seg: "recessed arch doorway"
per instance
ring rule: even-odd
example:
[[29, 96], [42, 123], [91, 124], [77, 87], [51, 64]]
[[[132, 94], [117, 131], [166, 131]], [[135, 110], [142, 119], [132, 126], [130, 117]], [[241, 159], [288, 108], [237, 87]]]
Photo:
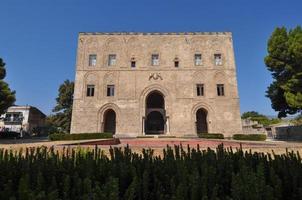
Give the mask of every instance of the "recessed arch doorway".
[[196, 128], [197, 134], [204, 133], [208, 133], [208, 126], [207, 117], [208, 113], [205, 109], [201, 108], [199, 108], [196, 112]]
[[114, 110], [113, 109], [109, 109], [104, 112], [103, 120], [104, 118], [104, 132], [106, 132], [110, 133], [115, 134], [116, 130], [116, 114]]
[[146, 105], [145, 103], [146, 108], [145, 111], [146, 109], [145, 117], [146, 115], [145, 122], [145, 134], [165, 134], [166, 120], [165, 102], [164, 95], [160, 92], [156, 90], [149, 93], [146, 99]]

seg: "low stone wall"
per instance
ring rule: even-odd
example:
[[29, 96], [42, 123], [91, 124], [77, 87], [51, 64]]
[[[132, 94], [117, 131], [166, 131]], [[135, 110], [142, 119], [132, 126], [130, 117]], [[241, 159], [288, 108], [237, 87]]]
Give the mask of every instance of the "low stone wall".
[[289, 126], [285, 127], [276, 127], [275, 130], [275, 135], [276, 139], [293, 140], [302, 140], [302, 126]]

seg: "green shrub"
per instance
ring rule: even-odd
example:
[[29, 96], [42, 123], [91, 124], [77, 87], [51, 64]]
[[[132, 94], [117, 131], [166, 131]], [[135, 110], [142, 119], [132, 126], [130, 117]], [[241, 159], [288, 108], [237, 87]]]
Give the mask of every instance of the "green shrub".
[[224, 135], [219, 133], [201, 133], [197, 135], [200, 137], [198, 138], [216, 139], [224, 139]]
[[244, 140], [259, 141], [265, 141], [266, 139], [266, 135], [264, 134], [234, 134], [233, 137], [234, 140]]
[[49, 139], [53, 141], [62, 140], [77, 140], [94, 139], [111, 138], [113, 138], [113, 135], [110, 133], [82, 133], [78, 134], [53, 134], [49, 135]]
[[137, 138], [156, 138], [154, 136], [150, 135], [142, 135], [140, 136], [135, 137]]
[[158, 138], [176, 138], [176, 136], [170, 135], [159, 135]]
[[90, 149], [63, 148], [59, 151], [54, 148], [40, 147], [36, 148], [32, 147], [17, 151], [10, 149], [0, 149], [0, 199], [29, 199], [33, 200], [46, 199], [94, 199], [119, 200], [131, 199], [138, 200], [161, 199], [169, 200], [182, 199], [281, 199], [289, 200], [294, 199], [302, 199], [302, 161], [299, 153], [291, 152], [280, 155], [259, 153], [250, 151], [244, 152], [241, 148], [234, 150], [219, 145], [216, 151], [209, 148], [205, 149], [177, 146], [165, 148], [160, 156], [154, 154], [153, 149], [142, 149], [142, 155], [132, 151], [128, 146], [122, 148], [118, 147], [110, 148], [108, 154], [97, 147]]

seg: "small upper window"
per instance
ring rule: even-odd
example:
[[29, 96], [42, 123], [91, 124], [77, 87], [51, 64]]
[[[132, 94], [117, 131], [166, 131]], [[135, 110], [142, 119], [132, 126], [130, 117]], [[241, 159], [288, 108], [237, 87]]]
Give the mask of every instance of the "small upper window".
[[151, 64], [154, 66], [159, 65], [159, 55], [157, 54], [152, 54], [151, 60]]
[[114, 85], [107, 85], [107, 96], [114, 96]]
[[136, 62], [135, 61], [131, 61], [131, 67], [134, 68], [136, 67]]
[[132, 58], [131, 59], [131, 68], [135, 68], [136, 66], [136, 61], [134, 57]]
[[95, 86], [93, 85], [87, 85], [87, 89], [86, 94], [87, 97], [93, 97], [94, 96]]
[[196, 66], [201, 65], [202, 65], [202, 55], [200, 54], [195, 54], [195, 64]]
[[114, 54], [110, 54], [108, 57], [108, 66], [112, 66], [116, 65], [116, 55]]
[[220, 96], [224, 96], [225, 95], [224, 88], [224, 84], [217, 84], [217, 95]]
[[97, 55], [93, 54], [92, 54], [90, 55], [89, 56], [89, 66], [96, 66], [97, 59]]
[[216, 66], [221, 65], [222, 65], [222, 55], [220, 54], [214, 54], [214, 58], [215, 64]]
[[179, 66], [179, 59], [176, 57], [174, 60], [174, 67], [178, 68]]
[[196, 87], [197, 96], [204, 96], [204, 84], [197, 84]]

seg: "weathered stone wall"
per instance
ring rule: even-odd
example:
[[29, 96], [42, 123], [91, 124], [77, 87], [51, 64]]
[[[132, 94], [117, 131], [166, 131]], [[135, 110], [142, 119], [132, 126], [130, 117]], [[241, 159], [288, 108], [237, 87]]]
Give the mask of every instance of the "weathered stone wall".
[[[111, 107], [116, 113], [116, 135], [121, 136], [134, 136], [143, 135], [143, 118], [145, 114], [145, 100], [147, 95], [154, 90], [160, 91], [165, 96], [165, 107], [170, 130], [165, 133], [178, 136], [196, 135], [195, 125], [196, 117], [196, 111], [201, 107], [208, 112], [207, 120], [209, 133], [223, 133], [227, 136], [242, 132], [240, 116], [236, 74], [231, 33], [215, 33], [159, 34], [97, 34], [88, 34], [84, 33], [79, 35], [74, 101], [71, 131], [72, 133], [95, 132], [101, 132], [104, 112]], [[95, 97], [86, 97], [86, 84], [95, 84]], [[115, 84], [115, 97], [106, 97], [106, 88], [107, 84]], [[199, 82], [205, 86], [205, 96], [196, 96], [196, 86]], [[151, 66], [151, 54], [159, 54], [160, 60], [160, 66]], [[201, 53], [203, 62], [202, 66], [195, 66], [193, 56], [197, 53]], [[222, 54], [223, 65], [219, 66], [214, 65], [214, 53]], [[89, 54], [97, 54], [97, 66], [88, 66]], [[216, 84], [225, 84], [225, 96], [217, 96]], [[116, 54], [117, 61], [115, 66], [108, 66], [108, 54]], [[136, 62], [136, 67], [132, 69], [130, 65], [132, 57]], [[179, 68], [174, 67], [175, 58], [179, 59]]]

